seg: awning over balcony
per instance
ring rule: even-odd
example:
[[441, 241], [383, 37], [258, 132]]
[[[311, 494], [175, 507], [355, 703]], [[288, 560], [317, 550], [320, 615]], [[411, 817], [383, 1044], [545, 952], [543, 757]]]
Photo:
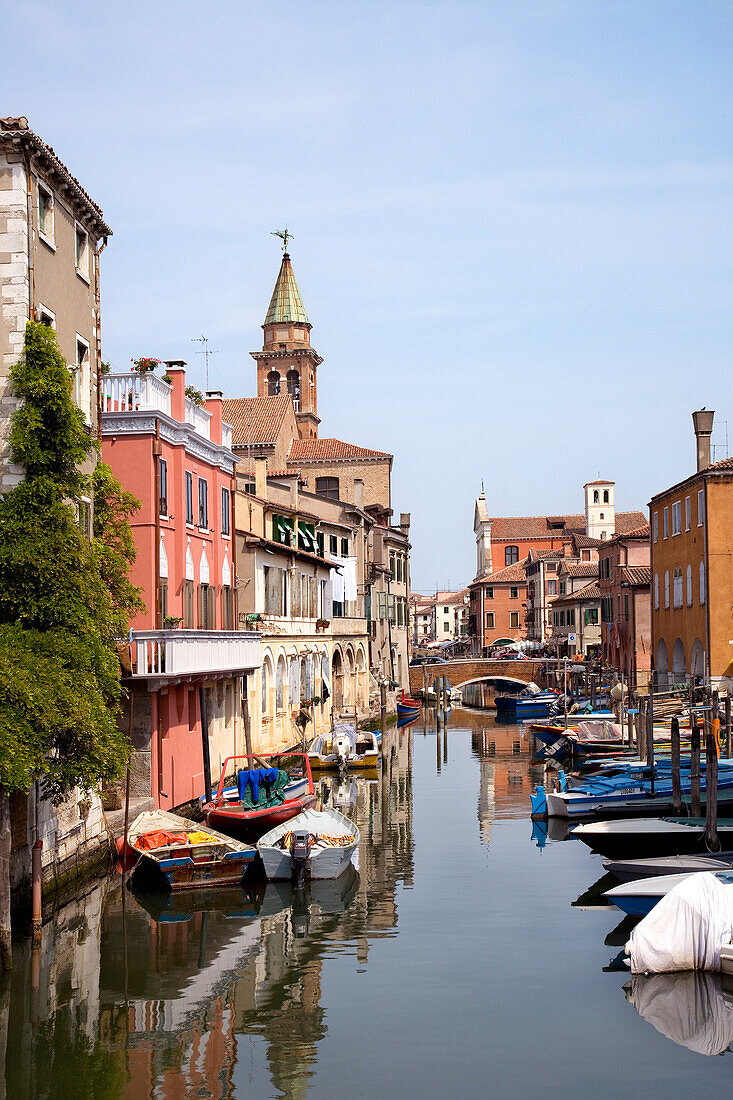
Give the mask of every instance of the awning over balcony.
[[242, 674], [258, 668], [260, 664], [260, 633], [255, 631], [216, 631], [175, 629], [159, 631], [133, 631], [132, 636], [131, 676], [136, 680], [146, 679], [150, 690], [169, 682], [184, 680], [197, 680]]

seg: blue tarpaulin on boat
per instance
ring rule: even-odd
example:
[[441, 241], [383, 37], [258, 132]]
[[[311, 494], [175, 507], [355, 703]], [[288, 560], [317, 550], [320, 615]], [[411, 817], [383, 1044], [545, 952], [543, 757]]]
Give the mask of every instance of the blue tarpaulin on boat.
[[278, 770], [274, 768], [266, 769], [262, 768], [260, 769], [240, 770], [238, 774], [238, 789], [240, 800], [244, 800], [248, 784], [252, 790], [252, 799], [255, 804], [259, 799], [259, 790], [260, 782], [269, 785], [275, 782], [278, 774]]

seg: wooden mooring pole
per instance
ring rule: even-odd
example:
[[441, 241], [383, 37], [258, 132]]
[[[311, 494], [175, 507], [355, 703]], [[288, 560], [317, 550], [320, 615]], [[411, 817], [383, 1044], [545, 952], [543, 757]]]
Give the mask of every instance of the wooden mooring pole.
[[731, 699], [730, 688], [726, 694], [725, 703], [725, 720], [726, 742], [726, 756], [730, 758], [732, 749], [731, 742], [731, 736], [732, 732], [731, 727]]
[[[717, 831], [718, 760], [718, 754], [717, 723], [713, 721], [713, 712], [705, 711], [706, 749], [706, 814], [705, 841], [707, 849], [712, 852], [720, 851], [721, 846]], [[717, 698], [716, 692], [713, 699]]]
[[700, 817], [700, 730], [696, 715], [691, 714], [691, 765], [690, 772], [691, 794], [691, 817]]
[[654, 728], [654, 688], [653, 683], [650, 679], [649, 686], [648, 711], [647, 718], [647, 763], [651, 769], [650, 776], [650, 792], [653, 799], [655, 796], [655, 777], [654, 773], [655, 761]]
[[676, 716], [671, 719], [671, 771], [672, 787], [673, 809], [674, 813], [678, 815], [681, 813], [681, 787], [680, 764], [680, 737], [679, 722]]

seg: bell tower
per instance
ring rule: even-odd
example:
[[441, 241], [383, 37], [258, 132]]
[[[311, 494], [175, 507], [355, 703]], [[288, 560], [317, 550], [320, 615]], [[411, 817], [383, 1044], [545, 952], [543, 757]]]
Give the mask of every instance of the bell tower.
[[311, 328], [295, 278], [286, 244], [291, 235], [286, 230], [276, 233], [284, 240], [284, 250], [280, 268], [263, 326], [264, 338], [262, 351], [251, 353], [257, 364], [257, 396], [262, 397], [288, 394], [293, 398], [300, 439], [317, 439], [320, 420], [317, 414], [317, 368], [323, 360], [310, 345]]

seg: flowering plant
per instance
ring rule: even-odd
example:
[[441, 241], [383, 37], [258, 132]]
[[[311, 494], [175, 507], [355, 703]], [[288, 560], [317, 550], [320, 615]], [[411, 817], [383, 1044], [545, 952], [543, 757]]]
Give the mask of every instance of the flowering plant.
[[143, 357], [136, 359], [132, 359], [131, 362], [133, 363], [132, 370], [138, 373], [142, 373], [153, 372], [159, 366], [161, 361], [159, 359], [148, 357]]

